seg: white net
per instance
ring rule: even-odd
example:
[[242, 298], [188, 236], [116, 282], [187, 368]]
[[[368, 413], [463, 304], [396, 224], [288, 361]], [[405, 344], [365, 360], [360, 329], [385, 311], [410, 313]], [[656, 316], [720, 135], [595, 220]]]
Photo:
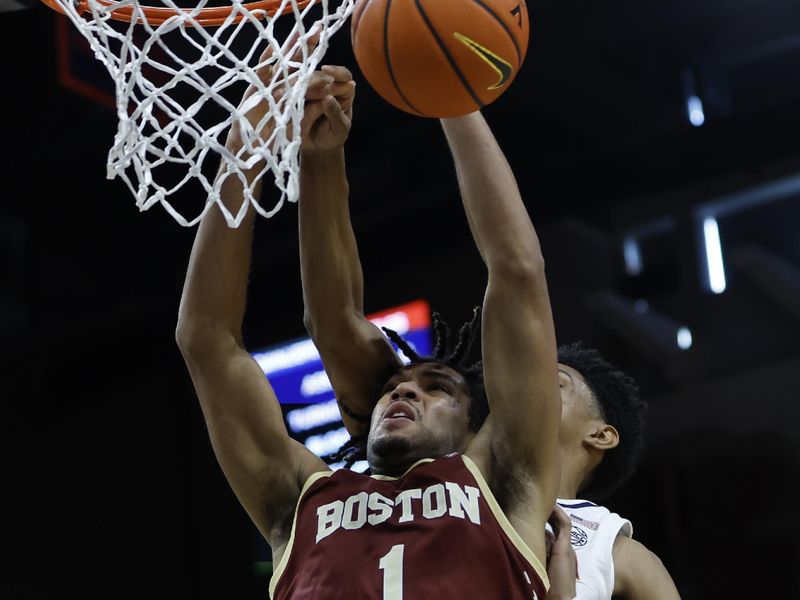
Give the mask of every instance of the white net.
[[[209, 0], [202, 0], [192, 9], [179, 8], [172, 0], [160, 0], [169, 11], [165, 18], [148, 18], [137, 0], [124, 0], [111, 6], [88, 0], [89, 11], [83, 14], [68, 0], [56, 1], [88, 40], [96, 57], [106, 66], [115, 84], [119, 126], [107, 160], [107, 178], [121, 178], [128, 186], [142, 212], [159, 203], [183, 226], [195, 225], [212, 206], [218, 205], [230, 226], [239, 226], [249, 203], [263, 216], [272, 217], [287, 201], [296, 202], [299, 191], [300, 124], [308, 81], [327, 49], [329, 38], [342, 26], [353, 10], [354, 0], [323, 0], [305, 5], [297, 0], [282, 0], [273, 18], [233, 0], [232, 10], [221, 25], [207, 26], [202, 12]], [[244, 185], [245, 201], [233, 215], [220, 200], [220, 188], [227, 177], [238, 177]], [[254, 192], [258, 182], [270, 174], [278, 192], [264, 195], [273, 199], [264, 207]], [[253, 125], [242, 115], [265, 97], [269, 103], [268, 115]], [[230, 126], [237, 127], [244, 146], [234, 154], [224, 146]], [[112, 20], [112, 11], [131, 10], [131, 23]], [[238, 105], [247, 84], [259, 89], [242, 106]], [[256, 70], [270, 64], [271, 76], [262, 81]], [[276, 25], [288, 22], [289, 28], [280, 40]], [[271, 48], [271, 56], [260, 61], [265, 47]], [[200, 182], [202, 189], [191, 186], [179, 193], [190, 182]], [[254, 170], [258, 175], [245, 177], [247, 170]], [[308, 40], [319, 35], [316, 46]], [[184, 207], [193, 188], [195, 193]]]

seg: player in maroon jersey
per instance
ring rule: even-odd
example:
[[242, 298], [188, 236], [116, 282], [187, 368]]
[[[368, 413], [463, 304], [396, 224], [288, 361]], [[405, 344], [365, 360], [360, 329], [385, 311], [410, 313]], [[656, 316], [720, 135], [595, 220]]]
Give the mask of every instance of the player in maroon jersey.
[[[348, 212], [346, 193], [334, 190], [326, 194], [301, 194], [300, 207], [301, 255], [307, 328], [319, 349], [349, 432], [362, 434], [379, 387], [400, 362], [380, 331], [364, 318], [362, 273]], [[600, 498], [614, 490], [632, 474], [641, 445], [641, 404], [633, 380], [601, 359], [596, 351], [573, 345], [559, 348], [559, 378], [563, 403], [560, 437], [562, 471], [559, 498], [577, 498], [579, 492]], [[583, 557], [593, 563], [577, 592], [579, 600], [617, 595], [627, 598], [678, 598], [677, 589], [658, 558], [640, 543], [623, 534], [610, 541], [607, 549]], [[496, 185], [506, 185], [510, 172], [482, 117], [477, 114], [441, 121], [454, 156], [465, 203], [471, 194], [492, 194]], [[342, 82], [350, 78], [348, 70], [333, 66], [327, 70]], [[359, 442], [357, 437], [339, 458], [355, 458]], [[333, 114], [334, 126], [345, 127], [347, 115]], [[320, 119], [328, 118], [319, 110]]]
[[[238, 229], [229, 229], [218, 210], [207, 211], [197, 232], [182, 297], [176, 336], [197, 392], [217, 458], [236, 495], [271, 546], [277, 566], [270, 588], [272, 598], [299, 599], [502, 598], [506, 600], [545, 598], [547, 583], [544, 527], [554, 505], [559, 479], [557, 451], [560, 402], [554, 331], [538, 241], [505, 161], [494, 161], [494, 187], [463, 196], [474, 238], [490, 273], [483, 306], [482, 343], [485, 358], [481, 378], [448, 361], [422, 363], [396, 370], [382, 392], [372, 412], [369, 447], [372, 477], [343, 470], [332, 473], [322, 461], [288, 436], [277, 399], [258, 365], [242, 345], [241, 328], [246, 302], [253, 209]], [[343, 145], [347, 137], [354, 93], [353, 81], [338, 81], [335, 70], [327, 69], [312, 77], [303, 132], [301, 187], [305, 198], [346, 193]], [[227, 178], [222, 185], [222, 200], [234, 214], [242, 204], [242, 186], [253, 182]], [[244, 115], [255, 125], [264, 116], [268, 102], [262, 101]], [[237, 153], [242, 147], [235, 124], [227, 140], [228, 149]], [[476, 159], [467, 152], [456, 161], [468, 173]], [[481, 404], [482, 388], [491, 410], [490, 418]], [[483, 136], [478, 143], [493, 144], [492, 136]]]

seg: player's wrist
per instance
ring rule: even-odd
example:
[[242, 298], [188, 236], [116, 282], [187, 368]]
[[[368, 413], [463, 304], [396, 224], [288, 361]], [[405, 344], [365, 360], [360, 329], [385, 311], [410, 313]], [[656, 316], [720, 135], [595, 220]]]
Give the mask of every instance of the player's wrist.
[[301, 163], [304, 161], [310, 161], [323, 166], [326, 164], [337, 163], [342, 159], [344, 151], [344, 143], [333, 146], [321, 148], [317, 147], [301, 147], [300, 155]]

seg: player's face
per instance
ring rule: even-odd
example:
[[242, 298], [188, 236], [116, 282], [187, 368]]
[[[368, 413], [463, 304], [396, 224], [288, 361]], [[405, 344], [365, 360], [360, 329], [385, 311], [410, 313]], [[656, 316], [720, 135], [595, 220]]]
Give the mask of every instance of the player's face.
[[437, 363], [425, 363], [402, 368], [386, 382], [380, 399], [373, 412], [368, 444], [368, 457], [371, 467], [378, 472], [382, 469], [403, 469], [420, 458], [433, 458], [457, 451], [463, 451], [471, 436], [468, 425], [470, 399], [466, 383], [461, 375], [453, 369]]
[[560, 431], [561, 447], [570, 447], [580, 444], [589, 427], [598, 417], [593, 401], [591, 391], [581, 374], [569, 366], [559, 364], [559, 383], [562, 401], [562, 413]]

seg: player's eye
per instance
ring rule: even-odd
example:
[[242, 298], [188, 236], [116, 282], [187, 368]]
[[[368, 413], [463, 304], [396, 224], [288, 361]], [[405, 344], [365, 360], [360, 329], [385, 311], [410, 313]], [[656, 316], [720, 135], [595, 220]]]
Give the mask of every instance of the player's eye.
[[431, 385], [431, 389], [437, 391], [441, 391], [445, 393], [450, 394], [450, 389], [445, 384], [439, 383], [435, 383]]
[[397, 384], [394, 380], [389, 380], [383, 387], [381, 391], [381, 395], [383, 395], [387, 394], [395, 388]]

